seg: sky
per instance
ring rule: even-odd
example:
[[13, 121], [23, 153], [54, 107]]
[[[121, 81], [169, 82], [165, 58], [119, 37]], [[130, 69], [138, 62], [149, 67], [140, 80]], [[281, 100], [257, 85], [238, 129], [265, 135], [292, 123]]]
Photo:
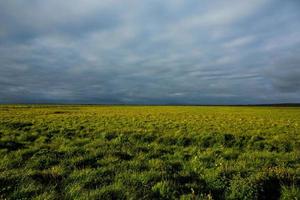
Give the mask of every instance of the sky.
[[233, 0], [122, 0], [48, 0], [0, 0], [0, 103], [59, 103], [102, 104], [248, 104], [300, 102], [300, 0], [253, 0], [249, 1]]

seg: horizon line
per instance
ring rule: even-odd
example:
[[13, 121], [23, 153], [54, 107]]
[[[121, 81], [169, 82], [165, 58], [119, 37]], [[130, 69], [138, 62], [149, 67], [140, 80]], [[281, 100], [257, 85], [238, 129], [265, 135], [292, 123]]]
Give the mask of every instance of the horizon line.
[[18, 106], [19, 105], [38, 106], [38, 105], [43, 106], [48, 106], [46, 105], [53, 106], [289, 106], [293, 106], [300, 107], [300, 103], [269, 103], [259, 104], [261, 103], [255, 104], [190, 104], [178, 103], [174, 104], [170, 103], [162, 104], [150, 104], [134, 103], [130, 104], [122, 103], [0, 103], [0, 106], [5, 105], [14, 105]]

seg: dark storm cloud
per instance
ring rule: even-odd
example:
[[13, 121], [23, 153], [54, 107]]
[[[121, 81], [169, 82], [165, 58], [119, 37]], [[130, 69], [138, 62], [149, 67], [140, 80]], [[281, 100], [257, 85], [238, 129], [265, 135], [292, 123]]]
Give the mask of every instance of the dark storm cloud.
[[129, 103], [168, 103], [172, 104], [183, 103], [224, 104], [255, 103], [300, 102], [300, 61], [298, 57], [300, 50], [300, 3], [296, 0], [281, 1], [277, 0], [229, 1], [188, 1], [174, 0], [160, 1], [156, 0], [148, 1], [129, 0], [123, 1], [105, 0], [101, 1], [89, 0], [43, 1], [31, 0], [26, 1], [0, 1], [0, 102], [7, 103]]

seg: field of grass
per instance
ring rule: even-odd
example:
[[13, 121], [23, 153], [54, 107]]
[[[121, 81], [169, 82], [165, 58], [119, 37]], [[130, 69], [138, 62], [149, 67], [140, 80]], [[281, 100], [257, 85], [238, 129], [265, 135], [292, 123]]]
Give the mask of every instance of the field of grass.
[[216, 107], [176, 106], [25, 106], [1, 105], [0, 113], [0, 199], [300, 199], [300, 108], [284, 107]]

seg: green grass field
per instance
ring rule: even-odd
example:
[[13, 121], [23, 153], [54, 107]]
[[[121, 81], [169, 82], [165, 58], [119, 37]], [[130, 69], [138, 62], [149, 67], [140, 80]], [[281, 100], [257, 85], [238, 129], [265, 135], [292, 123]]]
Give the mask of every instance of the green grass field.
[[1, 105], [0, 113], [0, 199], [193, 199], [300, 199], [300, 108], [292, 107], [213, 107], [179, 106], [26, 106]]

